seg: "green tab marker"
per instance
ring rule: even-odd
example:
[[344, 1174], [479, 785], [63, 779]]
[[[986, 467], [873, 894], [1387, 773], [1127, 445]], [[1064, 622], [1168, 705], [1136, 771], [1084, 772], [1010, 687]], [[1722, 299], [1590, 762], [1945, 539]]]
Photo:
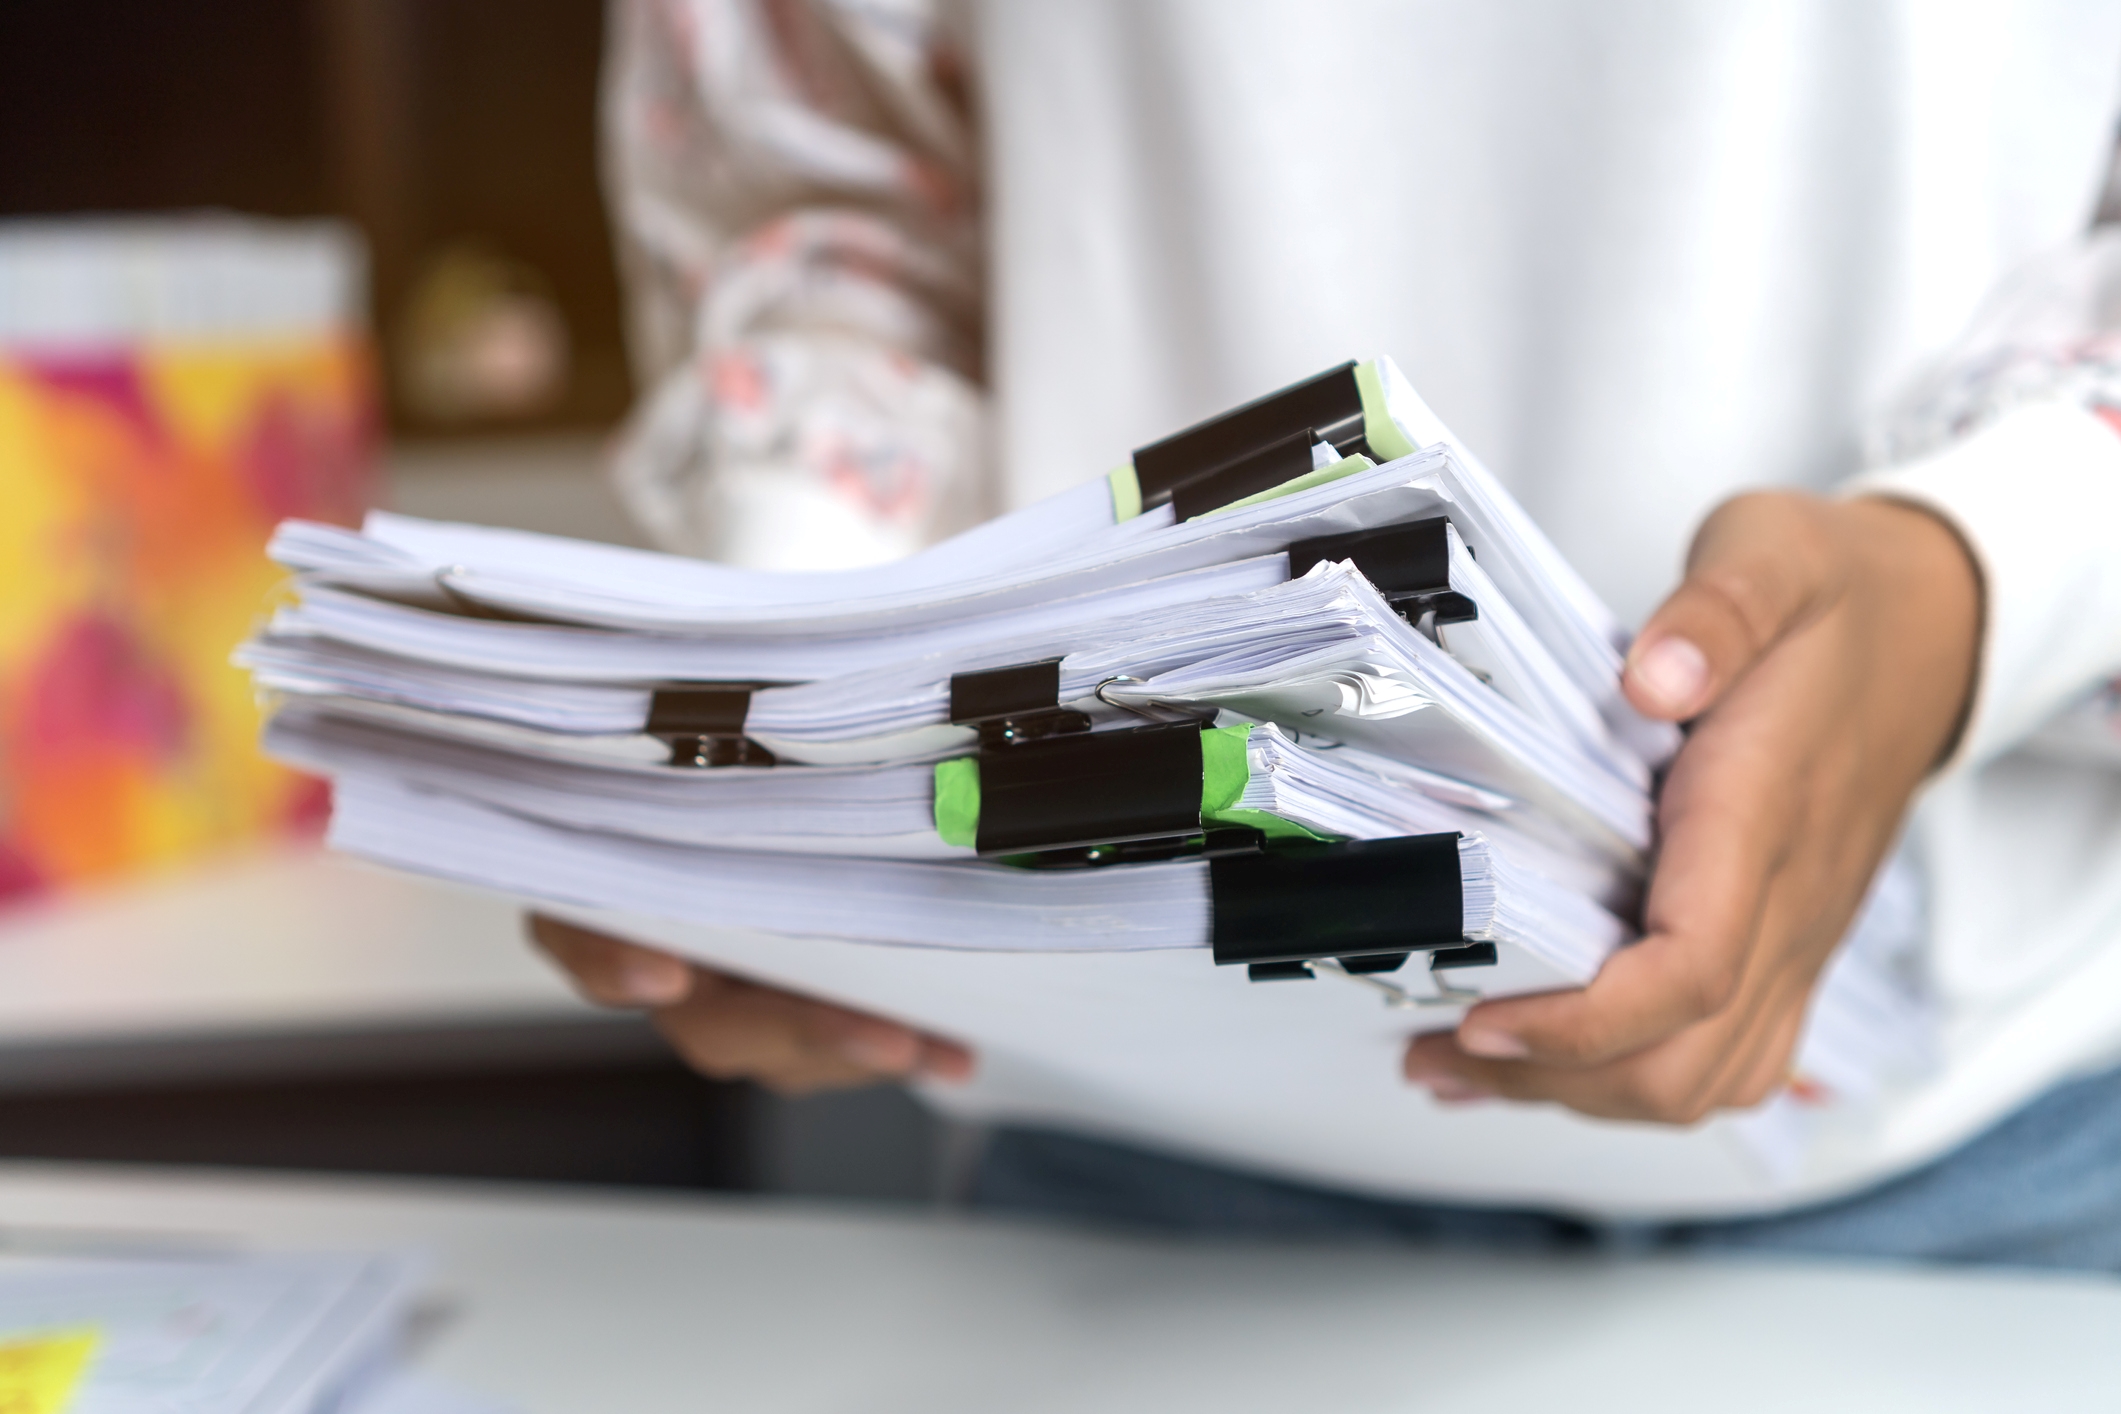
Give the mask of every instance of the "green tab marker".
[[[1248, 743], [1251, 726], [1203, 729], [1201, 736], [1202, 767], [1201, 818], [1203, 824], [1241, 826], [1259, 830], [1269, 838], [1325, 839], [1304, 827], [1268, 812], [1238, 808], [1250, 778]], [[948, 845], [976, 848], [981, 807], [981, 782], [978, 756], [970, 756], [938, 762], [934, 770], [935, 794], [934, 817], [938, 836]]]

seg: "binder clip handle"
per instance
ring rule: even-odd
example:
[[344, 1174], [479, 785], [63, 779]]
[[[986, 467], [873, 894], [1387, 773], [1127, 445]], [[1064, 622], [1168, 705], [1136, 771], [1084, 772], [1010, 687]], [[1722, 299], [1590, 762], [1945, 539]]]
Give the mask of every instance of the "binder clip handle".
[[1474, 600], [1450, 588], [1449, 518], [1434, 515], [1410, 522], [1375, 529], [1313, 538], [1293, 543], [1288, 550], [1291, 577], [1300, 576], [1322, 561], [1350, 560], [1406, 622], [1434, 640], [1436, 625], [1475, 621], [1480, 616]]
[[669, 765], [691, 768], [714, 768], [734, 766], [774, 766], [778, 759], [767, 749], [747, 737], [719, 735], [713, 736], [675, 735], [664, 738], [670, 750]]
[[1078, 711], [1056, 708], [1040, 713], [989, 719], [967, 724], [976, 727], [980, 747], [986, 749], [1007, 747], [1052, 736], [1088, 731], [1092, 725], [1089, 716]]
[[951, 723], [975, 728], [981, 749], [1000, 749], [1055, 736], [1088, 731], [1093, 723], [1086, 713], [1058, 706], [1060, 658], [1053, 658], [1006, 667], [954, 674], [950, 683], [949, 719]]
[[771, 752], [743, 734], [752, 692], [756, 684], [673, 684], [654, 689], [644, 733], [664, 742], [670, 749], [669, 765], [688, 768], [775, 765], [777, 760]]

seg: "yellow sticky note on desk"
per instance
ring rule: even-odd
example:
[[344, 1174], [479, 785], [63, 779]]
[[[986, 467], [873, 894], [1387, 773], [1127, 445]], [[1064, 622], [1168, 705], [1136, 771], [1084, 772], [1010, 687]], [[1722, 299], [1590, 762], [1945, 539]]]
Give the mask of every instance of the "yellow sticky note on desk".
[[48, 1332], [27, 1338], [0, 1340], [0, 1414], [61, 1414], [72, 1402], [98, 1341], [95, 1331]]

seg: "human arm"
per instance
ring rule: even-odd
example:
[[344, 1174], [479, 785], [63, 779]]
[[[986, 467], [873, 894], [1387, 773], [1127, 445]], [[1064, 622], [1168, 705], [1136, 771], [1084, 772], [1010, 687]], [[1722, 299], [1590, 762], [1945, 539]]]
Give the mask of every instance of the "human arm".
[[[1590, 1112], [1682, 1121], [1760, 1100], [1784, 1083], [1813, 985], [1860, 899], [1884, 845], [1922, 780], [1969, 774], [2025, 743], [2057, 715], [2121, 674], [2121, 331], [2121, 231], [2107, 228], [2019, 273], [1977, 315], [1962, 338], [1881, 417], [1869, 437], [1875, 469], [1853, 480], [1841, 501], [1742, 498], [1710, 519], [1691, 557], [1687, 583], [1644, 629], [1628, 660], [1626, 691], [1648, 713], [1680, 721], [1701, 713], [1664, 786], [1644, 945], [1621, 954], [1584, 994], [1481, 1007], [1458, 1036], [1430, 1038], [1409, 1049], [1408, 1074], [1453, 1097], [1499, 1094], [1560, 1101]], [[1696, 697], [1654, 681], [1662, 643], [1699, 632], [1707, 676]], [[1979, 991], [1981, 963], [1930, 957], [1961, 992]], [[1957, 669], [1972, 602], [1979, 611], [1963, 678]]]
[[626, 284], [640, 401], [613, 452], [614, 477], [631, 510], [663, 548], [760, 568], [829, 568], [899, 556], [983, 518], [978, 173], [956, 36], [937, 5], [879, 6], [828, 0], [627, 0], [613, 7], [604, 117], [608, 185]]
[[1786, 1081], [1812, 990], [1919, 787], [1931, 774], [1970, 771], [2015, 747], [2057, 711], [2121, 668], [2121, 442], [2098, 416], [2063, 399], [2028, 403], [1940, 453], [1858, 479], [1847, 498], [1742, 497], [1713, 516], [1695, 546], [1686, 583], [1647, 625], [1629, 658], [1627, 692], [1648, 713], [1695, 724], [1664, 785], [1644, 941], [1618, 955], [1585, 992], [1493, 1004], [1472, 1012], [1457, 1037], [1428, 1037], [1409, 1049], [1408, 1073], [1454, 1099], [1489, 1094], [1558, 1101], [1593, 1114], [1682, 1122], [1759, 1102]]
[[1615, 955], [1586, 990], [1489, 1003], [1473, 1009], [1456, 1034], [1425, 1037], [1409, 1048], [1406, 1071], [1448, 1100], [1487, 1094], [1560, 1102], [1592, 1115], [1683, 1123], [1762, 1100], [1786, 1081], [1812, 989], [1894, 838], [1915, 789], [1948, 750], [1970, 690], [1979, 622], [1980, 581], [1955, 532], [1930, 513], [1891, 501], [1774, 494], [1738, 498], [1716, 511], [1697, 538], [1685, 582], [1648, 623], [1627, 663], [1627, 695], [1650, 716], [1694, 724], [1659, 797], [1659, 854], [1646, 899], [1643, 940]]
[[960, 1081], [970, 1077], [975, 1063], [967, 1048], [885, 1019], [741, 979], [543, 914], [530, 914], [526, 922], [533, 941], [565, 971], [585, 996], [604, 1005], [642, 1009], [682, 1058], [695, 1069], [720, 1079], [750, 1079], [786, 1095], [917, 1078]]

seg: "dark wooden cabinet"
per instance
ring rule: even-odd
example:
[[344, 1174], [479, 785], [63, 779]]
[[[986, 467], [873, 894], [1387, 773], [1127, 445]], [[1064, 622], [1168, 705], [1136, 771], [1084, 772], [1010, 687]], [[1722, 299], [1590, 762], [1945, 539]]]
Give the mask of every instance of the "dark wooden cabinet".
[[508, 415], [437, 418], [404, 396], [405, 379], [392, 377], [392, 419], [398, 430], [428, 437], [611, 424], [630, 397], [614, 261], [598, 175], [597, 99], [604, 17], [599, 0], [24, 0], [0, 6], [0, 216], [133, 213], [220, 209], [265, 216], [343, 216], [360, 226], [370, 245], [374, 316], [387, 360], [404, 358], [403, 326], [421, 283], [450, 259], [489, 258], [552, 302], [565, 328], [567, 370], [555, 396]]

